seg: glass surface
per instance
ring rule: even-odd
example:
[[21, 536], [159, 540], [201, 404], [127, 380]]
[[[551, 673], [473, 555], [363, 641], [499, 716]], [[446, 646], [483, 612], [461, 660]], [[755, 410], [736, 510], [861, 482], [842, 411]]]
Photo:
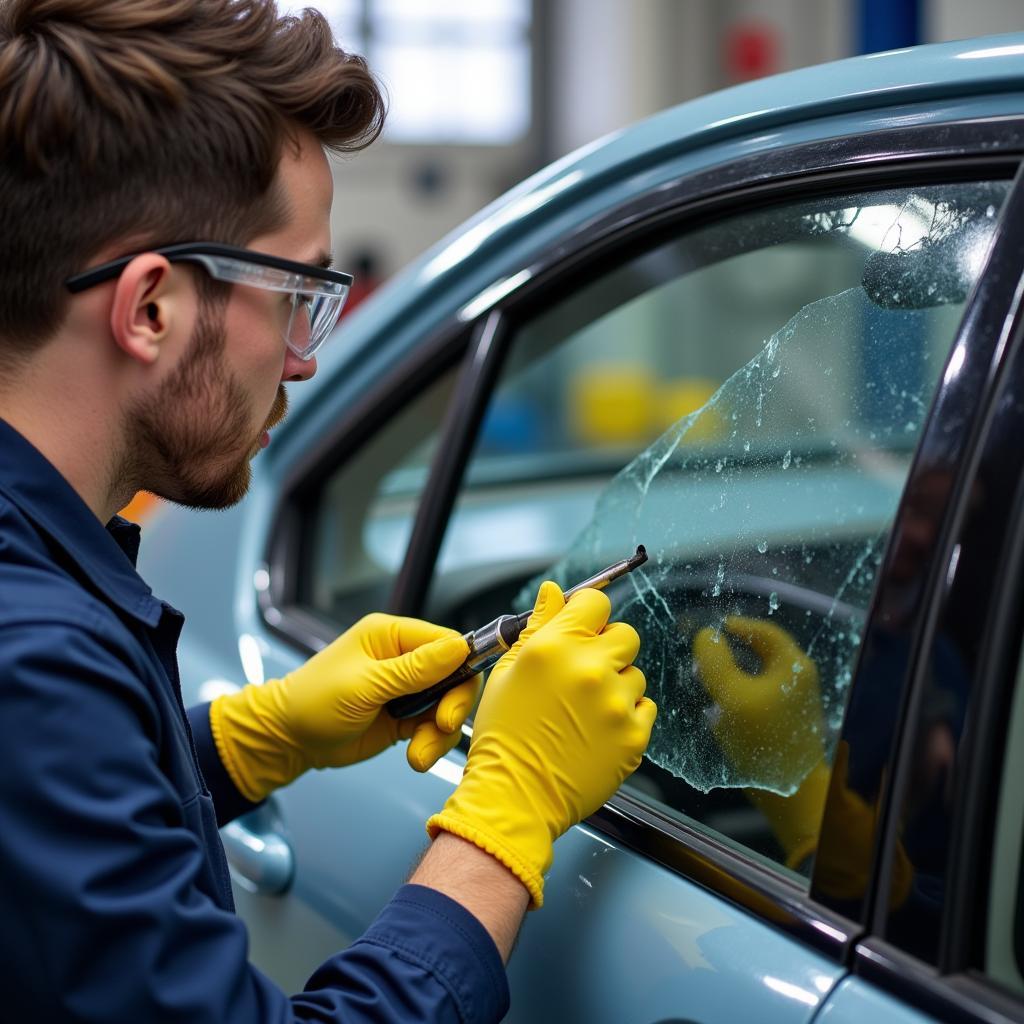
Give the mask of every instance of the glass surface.
[[337, 324], [348, 293], [347, 286], [340, 295], [311, 295], [295, 294], [292, 299], [291, 312], [285, 332], [285, 339], [290, 349], [303, 359], [311, 359]]
[[642, 635], [640, 664], [660, 711], [647, 758], [627, 787], [664, 809], [804, 876], [812, 861], [837, 738], [875, 577], [912, 457], [970, 288], [982, 264], [1006, 187], [1001, 182], [900, 189], [779, 206], [727, 219], [656, 248], [579, 290], [519, 332], [491, 405], [443, 545], [426, 615], [464, 629], [529, 605], [540, 579], [551, 577], [566, 587], [645, 544], [651, 562], [611, 590], [615, 617], [632, 623]]
[[531, 116], [531, 5], [525, 0], [467, 0], [431, 6], [409, 0], [375, 0], [370, 6], [370, 62], [387, 86], [393, 101], [384, 135], [393, 142], [501, 145], [516, 142], [529, 131]]
[[300, 584], [300, 602], [343, 630], [363, 615], [386, 608], [392, 583], [401, 565], [436, 446], [437, 434], [454, 385], [454, 372], [449, 372], [413, 399], [367, 443], [325, 478], [315, 499], [311, 542], [305, 560], [307, 570]]

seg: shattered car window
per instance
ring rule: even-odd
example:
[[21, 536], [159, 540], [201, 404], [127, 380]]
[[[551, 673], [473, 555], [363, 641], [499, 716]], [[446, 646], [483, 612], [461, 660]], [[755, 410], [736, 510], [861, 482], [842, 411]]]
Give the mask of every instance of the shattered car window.
[[[539, 581], [550, 577], [566, 588], [645, 545], [651, 560], [611, 590], [614, 617], [635, 625], [643, 640], [638, 661], [660, 711], [644, 766], [627, 785], [644, 797], [797, 871], [807, 871], [871, 594], [912, 457], [951, 348], [966, 297], [981, 270], [1007, 186], [1002, 183], [960, 183], [789, 204], [729, 218], [654, 249], [563, 300], [518, 332], [444, 540], [429, 612], [462, 627], [485, 621], [489, 612], [530, 607]], [[458, 621], [460, 606], [476, 620]], [[806, 820], [792, 822], [797, 805]]]
[[[693, 672], [692, 637], [705, 625], [719, 636], [728, 616], [754, 616], [779, 622], [800, 644], [819, 669], [823, 725], [830, 735], [839, 729], [864, 614], [911, 455], [943, 357], [932, 349], [889, 351], [894, 334], [928, 336], [936, 316], [932, 310], [877, 313], [862, 289], [851, 289], [808, 305], [767, 341], [756, 357], [731, 376], [702, 408], [676, 424], [626, 466], [598, 498], [593, 519], [554, 568], [545, 574], [566, 587], [644, 543], [651, 557], [617, 592], [616, 617], [635, 625], [644, 640], [639, 662], [661, 714], [647, 757], [696, 788], [756, 786], [788, 796], [814, 765], [787, 758], [783, 737], [762, 734], [764, 753], [748, 771], [740, 771], [722, 752], [710, 725], [718, 710]], [[860, 324], [861, 348], [836, 355], [877, 362], [879, 373], [859, 392], [839, 394], [835, 383], [850, 380], [854, 368], [837, 361], [822, 367], [822, 341], [845, 324]], [[907, 390], [907, 360], [920, 361], [919, 386]], [[778, 717], [784, 729], [800, 728], [790, 715]], [[789, 687], [796, 683], [802, 666], [794, 662]], [[694, 435], [716, 437], [713, 443], [689, 440]], [[747, 649], [738, 654], [751, 662], [757, 656]]]

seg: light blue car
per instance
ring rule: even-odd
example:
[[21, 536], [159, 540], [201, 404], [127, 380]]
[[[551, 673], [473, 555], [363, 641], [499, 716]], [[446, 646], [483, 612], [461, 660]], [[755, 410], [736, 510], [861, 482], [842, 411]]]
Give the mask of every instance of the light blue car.
[[[528, 603], [544, 575], [568, 585], [645, 544], [651, 561], [610, 591], [616, 614], [639, 628], [648, 690], [661, 709], [645, 764], [603, 809], [557, 842], [543, 910], [529, 916], [510, 964], [512, 1021], [603, 1024], [993, 1021], [1024, 1020], [1024, 679], [1019, 668], [1024, 606], [1024, 180], [1024, 34], [872, 55], [750, 83], [667, 111], [565, 158], [494, 203], [367, 300], [324, 349], [316, 379], [292, 391], [292, 414], [255, 462], [252, 494], [223, 515], [161, 508], [148, 525], [139, 569], [157, 593], [190, 616], [178, 653], [186, 704], [287, 672], [366, 612], [390, 609], [467, 629]], [[360, 934], [408, 873], [426, 842], [423, 824], [459, 782], [466, 744], [418, 776], [398, 747], [352, 769], [311, 773], [222, 831], [255, 964], [288, 990], [299, 990], [315, 965]], [[773, 672], [781, 698], [752, 714], [742, 755], [722, 729], [729, 712], [695, 668], [694, 637], [709, 628], [756, 687]], [[793, 642], [782, 662], [758, 651], [735, 617], [776, 626]], [[811, 823], [812, 843], [794, 840], [796, 821]]]

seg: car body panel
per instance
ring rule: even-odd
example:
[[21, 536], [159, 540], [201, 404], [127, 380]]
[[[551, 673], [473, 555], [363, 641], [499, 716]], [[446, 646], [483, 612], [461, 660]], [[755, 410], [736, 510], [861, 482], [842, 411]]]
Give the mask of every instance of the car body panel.
[[888, 1024], [931, 1024], [935, 1019], [905, 1005], [859, 978], [851, 977], [843, 980], [831, 994], [818, 1016], [816, 1024], [861, 1024], [865, 1021], [884, 1021]]
[[[750, 918], [741, 909], [660, 867], [639, 864], [631, 851], [581, 825], [556, 842], [554, 865], [547, 881], [545, 908], [528, 916], [509, 967], [513, 1002], [507, 1021], [655, 1021], [681, 1014], [706, 1023], [735, 1021], [736, 1001], [722, 998], [726, 992], [743, 1001], [767, 1024], [807, 1021], [844, 970], [839, 965]], [[311, 772], [283, 793], [291, 842], [298, 853], [295, 887], [287, 899], [251, 894], [236, 886], [236, 901], [254, 936], [252, 960], [286, 988], [297, 990], [317, 963], [357, 937], [379, 909], [380, 887], [386, 878], [392, 888], [407, 875], [426, 840], [424, 831], [409, 832], [409, 818], [423, 818], [449, 794], [454, 782], [434, 773], [411, 782], [402, 751], [391, 751], [351, 770], [343, 802], [337, 799], [331, 775]], [[373, 839], [366, 841], [366, 822], [373, 820]], [[568, 957], [552, 951], [573, 949]]]
[[[606, 211], [686, 177], [737, 159], [815, 140], [958, 120], [1012, 115], [1024, 108], [1024, 36], [1009, 36], [856, 59], [728, 90], [669, 111], [573, 154], [520, 186], [435, 247], [347, 318], [324, 352], [318, 379], [294, 391], [293, 412], [255, 462], [252, 492], [242, 505], [212, 516], [162, 508], [147, 528], [139, 569], [158, 593], [190, 617], [179, 650], [185, 703], [208, 697], [224, 685], [275, 677], [292, 670], [306, 655], [267, 622], [259, 597], [268, 582], [264, 561], [282, 490], [331, 426], [384, 374], [442, 329], [451, 329], [530, 280], [530, 266]], [[666, 1019], [808, 1021], [831, 992], [842, 993], [830, 1020], [852, 1020], [873, 996], [840, 983], [845, 967], [732, 903], [584, 825], [558, 840], [545, 909], [529, 918], [510, 969], [514, 1001], [509, 1020], [643, 1022]], [[360, 933], [407, 874], [425, 843], [422, 822], [441, 805], [459, 778], [465, 757], [456, 750], [423, 777], [410, 772], [401, 749], [391, 749], [368, 763], [337, 772], [311, 773], [274, 797], [297, 862], [294, 885], [283, 898], [235, 888], [238, 907], [253, 933], [253, 961], [285, 987], [296, 989], [320, 961]]]

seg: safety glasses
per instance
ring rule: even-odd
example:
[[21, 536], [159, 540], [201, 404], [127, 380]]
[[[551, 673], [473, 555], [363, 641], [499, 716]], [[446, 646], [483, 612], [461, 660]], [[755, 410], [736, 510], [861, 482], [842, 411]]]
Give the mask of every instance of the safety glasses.
[[[163, 256], [170, 262], [185, 262], [200, 265], [213, 279], [291, 295], [291, 308], [283, 336], [288, 348], [303, 360], [311, 359], [336, 325], [353, 281], [352, 275], [303, 263], [291, 261], [238, 247], [213, 243], [183, 243], [146, 250]], [[137, 253], [111, 261], [68, 278], [64, 283], [71, 293], [78, 293], [109, 280], [116, 279]]]

